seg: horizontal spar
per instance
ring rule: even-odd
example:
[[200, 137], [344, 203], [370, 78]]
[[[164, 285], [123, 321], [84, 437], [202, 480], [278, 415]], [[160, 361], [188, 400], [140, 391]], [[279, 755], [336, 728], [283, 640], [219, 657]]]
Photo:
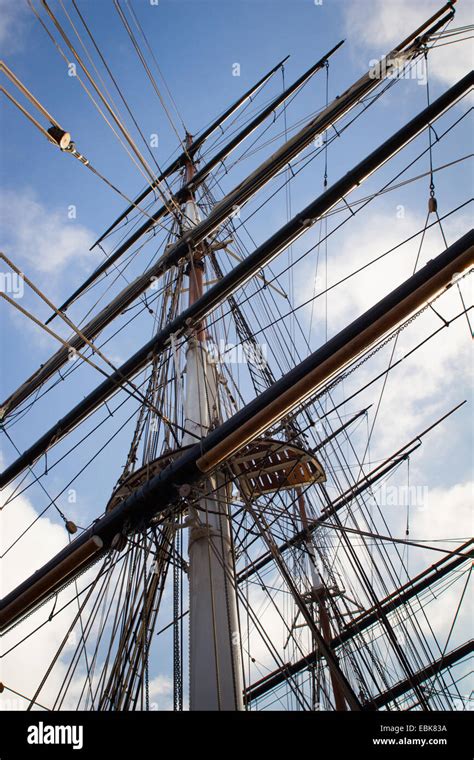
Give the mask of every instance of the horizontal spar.
[[199, 321], [224, 299], [230, 295], [277, 255], [313, 225], [319, 218], [404, 146], [457, 101], [474, 84], [474, 72], [469, 73], [380, 146], [337, 182], [275, 233], [191, 306], [178, 316], [130, 358], [115, 372], [52, 427], [0, 475], [0, 487], [4, 486], [38, 458], [51, 446], [62, 438], [116, 391], [124, 379], [129, 379], [144, 366], [151, 357], [164, 349], [171, 336], [177, 334], [194, 322]]
[[[348, 505], [367, 489], [404, 461], [422, 444], [418, 443], [402, 455], [394, 459], [388, 459], [383, 462], [383, 466], [376, 471], [371, 472], [354, 486], [335, 500], [322, 513], [320, 517], [310, 521], [307, 528], [299, 531], [278, 546], [278, 553], [282, 554], [291, 548], [303, 544], [308, 538], [313, 533], [320, 527], [324, 527], [324, 521], [331, 515]], [[272, 552], [268, 551], [243, 568], [238, 575], [238, 582], [246, 580], [275, 560]]]
[[[182, 152], [163, 172], [157, 179], [158, 183], [183, 166], [187, 157], [194, 155], [209, 136], [214, 132], [230, 117], [268, 81], [275, 72], [282, 67], [290, 56], [286, 56], [228, 109], [213, 122], [208, 128], [192, 141], [186, 152]], [[397, 52], [424, 32], [429, 25], [433, 23], [447, 11], [450, 11], [456, 0], [451, 3], [447, 3], [428, 19], [392, 52]], [[136, 199], [133, 206], [129, 206], [102, 235], [96, 242], [93, 247], [103, 240], [105, 236], [115, 228], [151, 191], [151, 187], [147, 187]], [[331, 55], [342, 43], [326, 55]]]
[[[316, 531], [330, 517], [349, 504], [368, 488], [372, 486], [399, 464], [404, 461], [423, 444], [421, 439], [464, 405], [467, 401], [464, 401], [454, 407], [387, 458], [350, 488], [341, 494], [332, 502], [326, 505], [318, 518], [310, 520], [305, 530], [301, 530], [294, 534], [278, 547], [278, 552], [283, 553], [291, 547], [299, 545], [312, 533]], [[274, 560], [272, 552], [267, 552], [242, 569], [238, 575], [239, 583], [245, 580]], [[319, 449], [319, 445], [314, 449], [314, 453]]]
[[[452, 12], [443, 17], [427, 32], [420, 37], [421, 27], [389, 54], [385, 60], [385, 65], [375, 72], [371, 69], [340, 96], [334, 99], [325, 110], [309, 123], [259, 167], [245, 180], [215, 206], [209, 217], [195, 227], [154, 265], [122, 290], [110, 303], [85, 325], [82, 331], [88, 340], [92, 340], [159, 277], [167, 269], [189, 253], [189, 247], [201, 242], [233, 213], [235, 206], [247, 201], [281, 169], [311, 143], [314, 137], [334, 125], [354, 107], [358, 102], [378, 85], [380, 80], [390, 75], [406, 62], [420, 55], [430, 36], [452, 16]], [[0, 411], [5, 417], [68, 361], [68, 350], [60, 349], [29, 378], [3, 403]], [[82, 338], [76, 335], [71, 338], [71, 347], [77, 351], [85, 345]], [[443, 9], [425, 23], [423, 29], [443, 12], [452, 6], [448, 3]], [[401, 50], [416, 37], [415, 41], [406, 49]]]
[[220, 435], [212, 432], [201, 444], [202, 454], [196, 463], [201, 472], [210, 473], [222, 462], [269, 427], [289, 414], [300, 404], [310, 397], [318, 387], [372, 344], [451, 282], [456, 275], [474, 264], [474, 233], [472, 229], [458, 241], [432, 261], [416, 274], [391, 293], [282, 378], [271, 388], [237, 413], [220, 427]]
[[[261, 78], [261, 79], [222, 114], [203, 132], [193, 140], [186, 150], [180, 153], [177, 157], [157, 178], [156, 185], [184, 166], [186, 159], [193, 156], [208, 138], [249, 99], [282, 67], [289, 57], [287, 56]], [[145, 190], [135, 199], [134, 203], [127, 208], [109, 227], [94, 244], [91, 249], [97, 245], [127, 216], [131, 213], [152, 190], [152, 187], [147, 186]]]
[[92, 538], [98, 548], [88, 561], [92, 562], [99, 555], [111, 547], [114, 539], [124, 532], [131, 533], [140, 526], [148, 525], [152, 518], [170, 508], [177, 498], [179, 485], [196, 483], [247, 442], [286, 416], [344, 366], [451, 283], [453, 276], [474, 264], [474, 231], [471, 230], [438, 256], [345, 328], [250, 403], [213, 431], [106, 514], [4, 599], [0, 602], [0, 628], [4, 628], [63, 585], [57, 574], [57, 566], [61, 564], [68, 579], [75, 574], [75, 557], [81, 557], [80, 571], [86, 566], [81, 552], [84, 545], [90, 546]]
[[455, 649], [443, 654], [441, 657], [418, 671], [411, 677], [399, 682], [384, 692], [371, 699], [371, 701], [364, 705], [364, 709], [369, 710], [380, 709], [431, 678], [435, 676], [447, 668], [451, 667], [461, 660], [470, 655], [474, 652], [474, 639], [471, 639]]
[[[311, 121], [261, 165], [232, 192], [218, 204], [203, 222], [192, 229], [162, 257], [160, 269], [152, 273], [155, 277], [161, 274], [187, 254], [191, 245], [196, 245], [215, 230], [234, 210], [244, 204], [293, 158], [297, 156], [325, 127], [319, 124], [327, 116], [327, 112], [332, 113], [331, 121], [327, 121], [327, 127], [348, 110], [345, 100], [349, 95], [349, 103], [354, 105], [353, 98], [356, 92], [359, 100], [377, 86], [380, 81], [420, 52], [423, 44], [427, 41], [427, 34], [422, 39], [417, 39], [409, 49], [401, 52], [400, 45], [391, 61], [392, 52], [388, 55], [389, 65], [375, 67], [371, 69], [354, 85], [339, 98], [335, 99], [320, 115]], [[334, 54], [344, 42], [342, 40], [323, 56], [289, 88], [279, 96], [205, 166], [193, 177], [192, 181], [178, 192], [174, 197], [178, 204], [185, 198], [189, 190], [194, 190], [209, 174], [218, 165], [266, 118], [297, 89], [315, 73], [323, 67], [328, 58]], [[113, 263], [161, 219], [167, 212], [167, 204], [154, 214], [134, 233], [86, 281], [87, 285], [92, 283], [96, 276], [108, 266], [109, 262]], [[85, 284], [60, 307], [63, 311], [84, 288]], [[319, 125], [316, 132], [314, 124]]]
[[[265, 108], [227, 144], [219, 151], [199, 170], [194, 175], [190, 181], [185, 184], [172, 196], [171, 201], [178, 205], [183, 203], [189, 198], [189, 193], [195, 191], [210, 173], [222, 162], [264, 121], [299, 88], [318, 71], [323, 68], [326, 61], [344, 42], [341, 41], [288, 88], [278, 96]], [[119, 259], [128, 249], [160, 220], [169, 213], [169, 205], [163, 205], [155, 212], [113, 253], [108, 256], [103, 262], [67, 300], [61, 305], [60, 310], [64, 311], [89, 287]], [[53, 315], [48, 321], [53, 320]]]
[[[466, 561], [474, 558], [474, 551], [471, 547], [474, 541], [470, 540], [457, 548], [455, 552], [429, 567], [424, 571], [384, 599], [380, 600], [378, 607], [367, 610], [348, 624], [331, 642], [331, 648], [335, 649], [360, 634], [380, 619], [382, 614], [386, 615], [408, 602], [427, 588], [455, 570]], [[320, 652], [316, 649], [293, 663], [287, 663], [248, 687], [245, 693], [245, 701], [248, 703], [262, 696], [275, 688], [288, 679], [289, 675], [294, 675], [305, 670], [320, 661]]]

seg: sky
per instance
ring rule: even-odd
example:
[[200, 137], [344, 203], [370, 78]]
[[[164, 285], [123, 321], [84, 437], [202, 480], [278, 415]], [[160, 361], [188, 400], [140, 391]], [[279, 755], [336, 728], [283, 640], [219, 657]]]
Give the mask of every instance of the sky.
[[[133, 2], [178, 109], [176, 113], [163, 86], [172, 122], [167, 117], [134, 52], [111, 1], [82, 0], [78, 3], [148, 142], [158, 135], [154, 156], [162, 168], [175, 152], [184, 127], [196, 134], [283, 57], [291, 55], [285, 66], [286, 86], [342, 39], [346, 42], [330, 62], [327, 86], [329, 100], [342, 92], [377, 59], [442, 5], [434, 1], [330, 0], [161, 0], [156, 6], [147, 0]], [[53, 148], [4, 97], [1, 112], [1, 248], [57, 305], [65, 299], [102, 260], [100, 249], [88, 250], [98, 236], [123, 209], [127, 203], [77, 161]], [[392, 373], [383, 396], [369, 461], [374, 462], [392, 453], [461, 400], [469, 403], [426, 439], [421, 454], [411, 461], [410, 482], [423, 487], [429, 483], [429, 507], [423, 502], [412, 512], [412, 536], [431, 539], [472, 534], [472, 395], [472, 363], [468, 325], [463, 317]], [[73, 138], [79, 151], [128, 197], [135, 197], [146, 181], [26, 5], [16, 0], [0, 0], [0, 42], [6, 63]], [[329, 238], [326, 252], [312, 252], [295, 267], [293, 280], [282, 274], [278, 281], [290, 290], [294, 306], [304, 303], [323, 284], [331, 284], [424, 227], [430, 178], [426, 178], [381, 197]], [[308, 307], [302, 307], [300, 317], [312, 350], [411, 274], [417, 254], [417, 239]], [[421, 77], [401, 80], [329, 147], [327, 169], [331, 184], [427, 104], [426, 81]], [[82, 527], [101, 513], [124, 463], [133, 427], [133, 419], [73, 485], [74, 493], [64, 486], [91, 454], [84, 447], [44, 478], [49, 494], [62, 493], [57, 504]], [[1, 325], [1, 398], [5, 398], [56, 349], [57, 343], [2, 300]], [[10, 431], [15, 445], [22, 450], [100, 380], [95, 372], [83, 367], [36, 404]], [[32, 527], [26, 545], [21, 542], [5, 561], [4, 592], [22, 580], [66, 543], [67, 538], [56, 513], [51, 510]], [[265, 214], [256, 214], [248, 224], [255, 242], [261, 242], [323, 190], [324, 155], [293, 181], [289, 208], [282, 192], [268, 202]], [[473, 66], [469, 41], [430, 52], [429, 60], [429, 96], [432, 101]], [[467, 160], [434, 174], [440, 215], [465, 202], [472, 193], [472, 166]], [[4, 509], [4, 545], [8, 545], [49, 502], [35, 486]], [[433, 149], [434, 166], [440, 166], [472, 153], [471, 121], [467, 117]], [[425, 133], [356, 190], [355, 199], [379, 190], [428, 144]], [[107, 355], [117, 365], [151, 336], [152, 324], [143, 316], [107, 346]], [[320, 72], [288, 109], [289, 126], [325, 105], [326, 75]], [[283, 135], [222, 177], [222, 190], [229, 190], [283, 142]], [[400, 357], [440, 324], [435, 314], [425, 314], [400, 339], [396, 355]], [[443, 227], [449, 245], [471, 226], [470, 206], [448, 217]], [[387, 348], [337, 393], [348, 396], [388, 361]], [[420, 266], [445, 248], [440, 228], [428, 230], [420, 255]], [[44, 321], [51, 310], [28, 291], [19, 303]], [[155, 673], [157, 704], [169, 705], [168, 674]], [[435, 125], [440, 133], [469, 109], [467, 98]], [[317, 225], [292, 248], [294, 257], [317, 243], [321, 231]], [[90, 420], [53, 451], [53, 462], [93, 426]], [[128, 278], [140, 272], [155, 251], [153, 240], [127, 270]], [[458, 0], [455, 27], [472, 23], [472, 4]], [[78, 324], [95, 302], [95, 293], [75, 305], [69, 314]], [[455, 315], [460, 309], [459, 293], [453, 292], [442, 298], [440, 312]], [[291, 366], [310, 349], [298, 338], [283, 359]], [[282, 91], [283, 80], [278, 72], [254, 106]], [[346, 414], [374, 401], [381, 389], [380, 383], [348, 409]], [[91, 440], [96, 447], [107, 441], [115, 427], [107, 421]], [[412, 568], [418, 571], [434, 561], [428, 551], [412, 555]], [[249, 216], [274, 189], [269, 186], [245, 208]], [[1, 443], [4, 464], [17, 457], [10, 441]], [[429, 166], [426, 154], [407, 176], [425, 173]], [[290, 260], [285, 253], [269, 269], [278, 275]], [[107, 301], [119, 288], [105, 283], [98, 291]], [[398, 532], [401, 518], [387, 507], [387, 521]], [[60, 638], [59, 632], [40, 644], [53, 650]], [[440, 612], [440, 630], [446, 626], [450, 610]], [[126, 406], [114, 419], [123, 421], [133, 410]], [[467, 618], [459, 624], [459, 638], [470, 628]], [[27, 690], [35, 676], [25, 672], [22, 685]], [[461, 286], [466, 302], [472, 296], [465, 281]], [[450, 592], [454, 606], [460, 590], [456, 584]], [[50, 5], [67, 24], [59, 3]], [[363, 452], [365, 430], [355, 439]], [[55, 321], [50, 325], [65, 337], [67, 333]], [[72, 2], [63, 3], [73, 18]], [[39, 461], [35, 472], [43, 472], [44, 462]]]

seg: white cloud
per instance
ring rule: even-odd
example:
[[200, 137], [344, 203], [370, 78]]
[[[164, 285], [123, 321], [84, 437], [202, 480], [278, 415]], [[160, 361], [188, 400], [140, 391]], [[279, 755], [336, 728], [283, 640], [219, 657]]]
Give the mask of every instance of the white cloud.
[[[71, 660], [80, 642], [81, 629], [79, 621], [73, 622], [78, 612], [75, 584], [71, 584], [60, 592], [57, 597], [39, 608], [2, 636], [0, 652], [0, 680], [6, 688], [0, 695], [0, 709], [25, 710], [61, 646], [62, 650], [36, 700], [38, 705], [51, 708], [59, 694]], [[41, 517], [30, 501], [23, 494], [8, 502], [14, 491], [7, 486], [2, 494], [4, 507], [0, 513], [0, 554], [4, 553], [28, 526], [34, 523], [17, 544], [1, 558], [0, 597], [4, 596], [28, 578], [68, 544], [69, 538], [64, 526], [53, 521], [46, 515]], [[84, 655], [82, 653], [60, 709], [77, 709], [85, 681]], [[88, 586], [97, 574], [97, 564], [77, 579], [78, 591]], [[83, 609], [82, 620], [84, 625], [89, 621], [92, 598]], [[99, 666], [92, 679], [93, 689], [97, 683], [100, 671]], [[92, 642], [99, 622], [95, 621], [90, 638]], [[58, 614], [48, 621], [53, 608]], [[75, 515], [68, 510], [67, 517], [74, 519]], [[0, 468], [4, 467], [0, 452]], [[71, 604], [62, 609], [71, 600]], [[77, 598], [84, 600], [84, 595]]]
[[[52, 599], [23, 620], [1, 638], [0, 680], [6, 688], [0, 695], [0, 709], [25, 710], [59, 649], [63, 648], [37, 699], [38, 705], [51, 709], [60, 694], [64, 679], [68, 677], [68, 668], [82, 640], [80, 623], [74, 620], [78, 611], [78, 600], [84, 601], [84, 594], [75, 599], [75, 584], [61, 590], [56, 600]], [[38, 519], [38, 513], [27, 498], [20, 496], [8, 503], [0, 513], [0, 553], [4, 552], [32, 522], [36, 523], [1, 560], [0, 596], [4, 596], [30, 576], [68, 544], [68, 535], [64, 527], [45, 516]], [[79, 702], [83, 710], [90, 691], [84, 656], [82, 652], [63, 702], [54, 709], [77, 709]], [[150, 710], [172, 710], [172, 680], [165, 675], [157, 675], [149, 684]], [[101, 614], [91, 615], [96, 597], [93, 593], [82, 613], [82, 623], [87, 633], [88, 666], [91, 664], [98, 636], [102, 628]], [[95, 565], [77, 579], [79, 592], [96, 577], [99, 565]], [[92, 691], [96, 693], [104, 664], [99, 654], [91, 679]], [[113, 614], [117, 601], [108, 598], [109, 614]], [[12, 495], [12, 489], [5, 488], [5, 502]], [[54, 608], [58, 613], [50, 622], [47, 618]], [[75, 518], [68, 509], [67, 518]], [[61, 609], [72, 598], [71, 605]], [[7, 651], [18, 643], [15, 649]], [[67, 642], [62, 646], [67, 634]]]
[[[1, 679], [6, 688], [0, 696], [0, 707], [23, 710], [28, 706], [28, 701], [16, 696], [9, 688], [31, 699], [59, 647], [72, 621], [75, 612], [73, 605], [45, 625], [1, 660]], [[3, 596], [27, 578], [66, 545], [68, 541], [66, 530], [45, 516], [38, 519], [34, 526], [1, 561], [1, 595]], [[20, 496], [5, 506], [0, 514], [2, 543], [1, 548], [2, 554], [25, 528], [37, 518], [38, 514], [26, 497]], [[38, 610], [2, 637], [2, 653], [7, 651], [47, 618], [53, 606], [53, 602]], [[49, 708], [53, 702], [66, 672], [66, 664], [60, 659], [37, 700], [41, 704]], [[58, 601], [59, 605], [70, 596], [70, 592], [62, 592]], [[6, 489], [6, 499], [11, 493], [10, 489]]]
[[0, 206], [2, 210], [2, 244], [6, 254], [18, 266], [28, 267], [43, 275], [52, 276], [60, 276], [66, 266], [77, 265], [84, 269], [90, 262], [89, 249], [93, 242], [94, 236], [91, 230], [68, 217], [67, 208], [59, 210], [49, 209], [36, 199], [35, 195], [30, 190], [21, 192], [5, 191], [0, 196]]
[[472, 480], [464, 483], [457, 484], [450, 488], [434, 488], [429, 491], [426, 509], [415, 509], [412, 518], [412, 536], [415, 541], [417, 537], [430, 541], [442, 539], [447, 537], [460, 538], [468, 538], [473, 534], [474, 520], [472, 505], [474, 494], [474, 484]]
[[26, 3], [18, 2], [18, 0], [0, 0], [0, 45], [4, 54], [12, 54], [23, 48], [23, 44], [26, 26], [26, 22], [28, 11]]
[[[365, 0], [365, 2], [343, 2], [345, 25], [351, 41], [359, 48], [370, 52], [370, 59], [380, 57], [405, 38], [408, 31], [414, 30], [440, 8], [441, 4], [436, 0], [419, 0], [415, 3], [410, 0]], [[446, 84], [451, 85], [472, 69], [472, 40], [432, 50], [429, 55], [429, 74]], [[473, 4], [467, 0], [458, 0], [455, 6], [456, 14], [449, 28], [473, 24]]]
[[[465, 317], [459, 319], [414, 353], [389, 374], [371, 448], [371, 458], [387, 456], [428, 424], [462, 399], [459, 394], [469, 385], [472, 370], [471, 344]], [[330, 292], [328, 299], [328, 335], [333, 335], [365, 311], [412, 274], [420, 241], [418, 237]], [[423, 227], [424, 221], [421, 215], [407, 210], [403, 219], [397, 219], [394, 212], [387, 209], [371, 214], [369, 225], [362, 216], [351, 220], [350, 232], [337, 235], [337, 244], [332, 244], [328, 264], [328, 285], [333, 284]], [[400, 333], [395, 356], [395, 361], [442, 325], [438, 316], [429, 310]], [[392, 342], [345, 381], [344, 390], [347, 397], [387, 367], [393, 345]], [[427, 233], [417, 265], [418, 269], [444, 249], [444, 244], [438, 229], [434, 228]], [[458, 291], [454, 286], [437, 303], [436, 308], [448, 318], [460, 312], [462, 307]], [[454, 243], [470, 226], [468, 217], [459, 216], [442, 223], [449, 243]], [[313, 296], [314, 273], [308, 261], [306, 270], [301, 272], [299, 283], [301, 302]], [[381, 381], [357, 398], [357, 404], [377, 402]], [[467, 307], [471, 302], [469, 282], [464, 281], [461, 285]], [[317, 306], [313, 323], [320, 324], [321, 306]], [[375, 411], [375, 404], [370, 411], [370, 421]], [[306, 313], [309, 322], [310, 304]], [[457, 383], [451, 382], [454, 375]]]
[[[464, 483], [459, 483], [450, 488], [439, 488], [429, 489], [426, 509], [413, 509], [411, 517], [410, 538], [415, 541], [419, 539], [433, 542], [434, 546], [450, 550], [458, 546], [462, 539], [469, 539], [473, 534], [473, 512], [474, 482], [468, 481]], [[434, 598], [430, 598], [426, 611], [429, 623], [420, 615], [420, 622], [427, 636], [433, 631], [443, 648], [447, 639], [467, 578], [468, 566], [464, 565], [465, 573], [459, 573], [459, 579], [441, 593], [437, 593]], [[450, 650], [472, 637], [473, 606], [472, 601], [472, 575], [470, 587], [464, 596], [448, 646]], [[412, 550], [412, 573], [427, 567], [440, 558], [432, 550]], [[459, 539], [452, 543], [443, 543], [446, 538]], [[467, 680], [463, 685], [463, 690], [468, 687]]]
[[168, 711], [173, 709], [173, 703], [172, 699], [173, 695], [173, 684], [172, 679], [168, 676], [160, 674], [149, 681], [149, 689], [150, 709], [160, 711]]
[[[2, 562], [2, 594], [6, 594], [19, 583], [40, 567], [67, 544], [67, 534], [64, 528], [44, 516], [38, 520], [34, 529], [29, 531], [10, 553], [8, 552]], [[2, 554], [6, 549], [38, 516], [35, 510], [28, 500], [22, 496], [18, 497], [7, 503], [1, 513], [2, 531], [1, 550]], [[8, 489], [5, 495], [9, 497]]]
[[[389, 374], [368, 455], [367, 472], [465, 398], [472, 381], [471, 341], [465, 318], [461, 317], [414, 353]], [[473, 516], [472, 505], [473, 486], [464, 471], [453, 476], [452, 468], [462, 456], [467, 441], [458, 434], [471, 409], [467, 405], [430, 434], [410, 461], [409, 480], [410, 486], [427, 488], [428, 494], [422, 505], [412, 504], [410, 511], [410, 540], [434, 542], [434, 546], [450, 550], [472, 533]], [[328, 260], [328, 284], [333, 284], [423, 227], [424, 215], [407, 209], [404, 218], [398, 220], [394, 210], [386, 207], [370, 216], [369, 222], [361, 217], [351, 220], [350, 231], [338, 234], [331, 245]], [[412, 274], [419, 243], [419, 237], [331, 291], [328, 302], [329, 336], [333, 335]], [[434, 600], [429, 596], [426, 606], [427, 623], [420, 609], [418, 617], [424, 633], [432, 641], [432, 630], [441, 646], [445, 645], [466, 575]], [[387, 367], [393, 344], [390, 344], [339, 385], [337, 401], [347, 398]], [[400, 334], [395, 360], [403, 356], [442, 324], [438, 316], [428, 310]], [[352, 442], [359, 454], [363, 453], [383, 382], [379, 381], [352, 402], [351, 410], [372, 403], [367, 426], [362, 425], [352, 436]], [[382, 503], [379, 489], [374, 489], [374, 495], [393, 536], [404, 539], [407, 511], [403, 507]], [[453, 648], [472, 636], [472, 608], [464, 602], [447, 648]], [[409, 551], [409, 567], [411, 576], [431, 565], [443, 555], [414, 546]], [[426, 236], [418, 264], [418, 269], [445, 249], [439, 229], [433, 228]], [[461, 311], [462, 306], [457, 288], [453, 287], [435, 304], [435, 308], [448, 319]], [[459, 215], [444, 222], [443, 227], [450, 245], [470, 228], [470, 218]], [[343, 583], [354, 592], [353, 598], [365, 599], [365, 594], [355, 571], [345, 562]], [[313, 296], [314, 266], [312, 272], [308, 261], [306, 271], [300, 273], [301, 302]], [[388, 482], [398, 487], [407, 483], [407, 467], [403, 466]], [[471, 304], [470, 277], [461, 283], [466, 306]], [[317, 307], [315, 322], [321, 340], [321, 306]], [[370, 530], [361, 513], [357, 512], [360, 528]], [[390, 551], [397, 568], [400, 561], [391, 546]], [[353, 474], [357, 480], [359, 469], [355, 468]], [[453, 539], [454, 543], [443, 543], [446, 538]], [[407, 550], [399, 549], [404, 557]], [[453, 481], [459, 474], [460, 482]]]

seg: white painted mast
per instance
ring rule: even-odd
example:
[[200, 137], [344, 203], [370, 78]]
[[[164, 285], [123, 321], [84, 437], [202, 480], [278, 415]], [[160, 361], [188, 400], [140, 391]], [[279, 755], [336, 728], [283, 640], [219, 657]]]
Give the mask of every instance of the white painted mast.
[[[202, 497], [190, 515], [189, 554], [190, 666], [190, 710], [243, 710], [243, 686], [236, 590], [228, 500], [228, 488], [221, 482], [223, 476], [215, 475], [206, 480], [207, 490], [213, 498]], [[193, 444], [206, 435], [211, 426], [219, 421], [218, 377], [216, 363], [210, 360], [206, 344], [206, 332], [203, 324], [198, 324], [189, 340], [186, 356], [185, 424], [186, 432], [183, 437], [183, 445]], [[190, 305], [203, 293], [203, 248], [199, 245], [188, 268]], [[194, 197], [190, 195], [185, 206], [184, 228], [191, 227], [201, 221]], [[186, 166], [186, 183], [192, 178], [194, 171], [193, 162], [189, 161]]]

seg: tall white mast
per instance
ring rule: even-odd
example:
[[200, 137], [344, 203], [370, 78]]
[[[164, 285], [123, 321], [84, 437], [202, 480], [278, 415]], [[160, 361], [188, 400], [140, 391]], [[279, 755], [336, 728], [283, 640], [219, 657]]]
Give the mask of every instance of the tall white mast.
[[[218, 474], [207, 479], [206, 486], [211, 498], [201, 497], [192, 509], [189, 537], [189, 599], [190, 621], [190, 710], [243, 710], [243, 682], [241, 670], [240, 643], [229, 509], [229, 493], [222, 476]], [[218, 377], [215, 363], [211, 362], [206, 345], [206, 333], [204, 324], [198, 324], [189, 340], [186, 356], [185, 432], [182, 445], [194, 444], [207, 433], [211, 425], [219, 421]], [[194, 252], [192, 260], [188, 267], [189, 285], [189, 305], [198, 299], [203, 293], [203, 247], [199, 246]], [[201, 221], [194, 197], [190, 194], [185, 206], [184, 225], [189, 228]], [[194, 165], [190, 160], [186, 165], [186, 182], [190, 181], [194, 172]]]

